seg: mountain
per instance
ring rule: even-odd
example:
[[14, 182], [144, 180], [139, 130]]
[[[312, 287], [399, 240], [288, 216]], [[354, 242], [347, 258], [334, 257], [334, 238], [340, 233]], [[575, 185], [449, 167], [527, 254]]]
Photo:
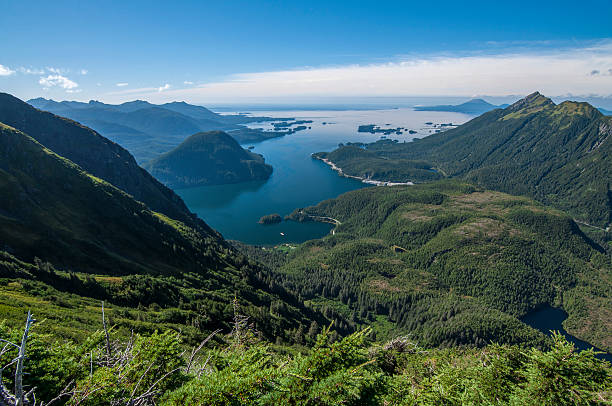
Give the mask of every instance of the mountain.
[[[516, 197], [451, 180], [410, 187], [381, 187], [358, 190], [292, 213], [291, 218], [302, 222], [332, 216], [338, 224], [332, 235], [297, 246], [250, 250], [273, 262], [274, 271], [246, 258], [200, 221], [177, 209], [185, 222], [157, 211], [16, 128], [0, 123], [0, 335], [4, 341], [27, 342], [23, 380], [28, 396], [48, 402], [60, 395], [69, 403], [96, 404], [192, 404], [465, 404], [572, 404], [609, 403], [612, 378], [609, 364], [596, 359], [591, 351], [579, 352], [558, 336], [552, 341], [516, 318], [542, 305], [560, 306], [570, 314], [564, 325], [571, 333], [605, 349], [611, 349], [611, 260], [583, 235], [569, 216], [524, 197]], [[0, 114], [118, 183], [134, 175], [143, 182], [153, 179], [133, 170], [129, 153], [91, 130], [3, 95], [0, 101]], [[22, 320], [30, 309], [40, 322], [26, 337]], [[14, 379], [8, 373], [0, 387], [7, 400]], [[523, 106], [514, 112], [538, 110], [541, 106]], [[8, 363], [17, 352], [5, 347]]]
[[59, 102], [42, 98], [28, 100], [32, 106], [76, 121], [95, 130], [128, 149], [136, 158], [139, 163], [145, 162], [173, 149], [188, 136], [197, 132], [217, 130], [229, 131], [240, 142], [255, 142], [272, 137], [283, 136], [284, 132], [268, 132], [248, 128], [240, 124], [258, 121], [268, 121], [273, 119], [266, 117], [252, 117], [244, 115], [220, 115], [200, 106], [191, 105], [184, 102], [175, 102], [157, 105], [141, 100], [137, 100], [116, 105], [107, 104], [92, 100], [87, 103], [72, 101]]
[[144, 166], [152, 175], [170, 187], [175, 188], [217, 184], [235, 183], [256, 180], [265, 180], [272, 174], [272, 167], [264, 163], [263, 157], [244, 149], [229, 134], [219, 131], [199, 133], [192, 135], [174, 149], [148, 162]]
[[499, 106], [489, 103], [482, 99], [473, 99], [469, 101], [458, 105], [447, 105], [425, 106], [418, 106], [414, 108], [417, 111], [436, 111], [455, 112], [467, 114], [472, 115], [477, 115], [499, 108], [504, 108], [509, 105], [501, 105]]
[[[65, 101], [59, 102], [42, 98], [28, 100], [29, 104], [41, 109], [68, 116], [75, 115], [82, 120], [95, 119], [133, 126], [136, 130], [147, 130], [155, 134], [178, 135], [184, 135], [187, 126], [210, 125], [220, 128], [238, 128], [224, 122], [224, 116], [215, 113], [203, 107], [191, 105], [184, 102], [176, 102], [157, 105], [141, 100], [137, 100], [116, 105], [107, 104], [93, 100], [87, 103], [71, 101]], [[143, 115], [151, 111], [164, 114], [153, 123], [142, 119]], [[188, 127], [186, 131], [192, 131], [194, 127]]]
[[338, 224], [331, 236], [305, 243], [290, 252], [285, 263], [276, 264], [277, 280], [296, 294], [320, 306], [340, 312], [355, 324], [372, 326], [379, 339], [404, 334], [426, 346], [483, 345], [487, 343], [535, 343], [539, 336], [516, 319], [542, 306], [560, 306], [570, 315], [563, 325], [570, 333], [608, 351], [612, 350], [612, 265], [609, 257], [586, 237], [568, 215], [524, 197], [513, 196], [454, 181], [446, 180], [413, 186], [374, 187], [352, 191], [314, 206], [295, 210], [288, 219], [303, 221], [333, 218]]
[[124, 191], [154, 210], [211, 234], [215, 233], [189, 211], [179, 196], [158, 181], [138, 165], [131, 154], [125, 149], [100, 135], [94, 131], [75, 122], [48, 112], [41, 111], [22, 101], [8, 94], [0, 93], [0, 121], [27, 134], [49, 149], [79, 165], [82, 169]]
[[[110, 315], [124, 332], [130, 330], [151, 332], [159, 328], [182, 330], [187, 341], [200, 340], [217, 327], [229, 331], [233, 316], [232, 302], [237, 296], [241, 314], [247, 315], [265, 337], [291, 340], [294, 330], [307, 328], [313, 320], [326, 321], [272, 281], [267, 271], [236, 252], [215, 232], [205, 233], [206, 226], [192, 220], [191, 225], [151, 209], [128, 194], [51, 150], [24, 133], [4, 124], [0, 124], [0, 209], [0, 277], [9, 283], [0, 285], [0, 303], [4, 317], [15, 323], [25, 308], [56, 321], [52, 330], [60, 336], [78, 338], [84, 331], [99, 329], [99, 300], [105, 300]], [[126, 178], [130, 173], [121, 166], [116, 166], [114, 170]], [[276, 316], [270, 318], [271, 308]], [[72, 147], [80, 149], [76, 142]]]
[[[607, 117], [589, 104], [567, 101], [557, 105], [547, 98], [536, 92], [506, 108], [490, 111], [456, 128], [407, 143], [379, 142], [367, 145], [366, 150], [376, 156], [371, 162], [377, 173], [385, 174], [385, 168], [392, 170], [398, 160], [423, 161], [441, 176], [458, 177], [480, 184], [485, 187], [517, 195], [526, 195], [566, 211], [579, 220], [604, 229], [612, 223], [612, 192], [609, 185], [612, 174], [612, 117]], [[368, 170], [363, 161], [356, 175]], [[420, 181], [427, 180], [407, 177], [400, 181]], [[346, 174], [353, 175], [350, 168], [343, 168]]]
[[226, 123], [227, 117], [213, 112], [205, 107], [201, 106], [192, 105], [183, 101], [181, 102], [172, 102], [163, 104], [158, 107], [160, 107], [169, 110], [194, 118], [198, 119], [213, 120]]

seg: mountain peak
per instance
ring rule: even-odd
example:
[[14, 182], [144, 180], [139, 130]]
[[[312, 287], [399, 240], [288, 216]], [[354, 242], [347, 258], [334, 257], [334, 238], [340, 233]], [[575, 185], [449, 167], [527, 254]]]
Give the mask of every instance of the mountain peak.
[[551, 99], [544, 96], [537, 91], [521, 99], [508, 107], [508, 109], [514, 112], [521, 110], [528, 110], [529, 112], [537, 110], [538, 111], [549, 106], [554, 106], [555, 104]]

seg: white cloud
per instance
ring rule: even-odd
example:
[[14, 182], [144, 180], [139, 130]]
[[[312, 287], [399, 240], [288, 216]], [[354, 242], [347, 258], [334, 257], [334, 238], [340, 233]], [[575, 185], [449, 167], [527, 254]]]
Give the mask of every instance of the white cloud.
[[86, 75], [88, 74], [88, 70], [84, 69], [82, 69], [78, 72], [82, 75]]
[[162, 92], [166, 90], [170, 89], [171, 85], [166, 83], [166, 84], [158, 88], [158, 92]]
[[[223, 81], [210, 83], [191, 88], [171, 90], [164, 93], [163, 99], [187, 99], [193, 102], [251, 97], [398, 96], [465, 96], [479, 94], [494, 96], [525, 94], [538, 90], [547, 95], [577, 94], [612, 95], [612, 76], [606, 74], [612, 66], [612, 40], [591, 46], [569, 49], [526, 51], [485, 55], [434, 56], [425, 58], [414, 57], [376, 64], [305, 68], [291, 70], [236, 74]], [[598, 70], [601, 74], [591, 74]]]
[[183, 83], [186, 85], [192, 85], [195, 83], [191, 81], [184, 81]]
[[20, 67], [17, 69], [20, 73], [25, 74], [38, 75], [42, 75], [46, 72], [42, 69], [41, 69]]
[[15, 71], [6, 66], [0, 64], [0, 76], [9, 76], [15, 73]]
[[119, 83], [116, 83], [116, 86], [119, 87], [123, 87], [128, 86], [129, 83], [123, 82]]
[[58, 74], [68, 73], [67, 72], [67, 70], [65, 69], [50, 67], [46, 67], [46, 70], [51, 73]]
[[78, 87], [78, 84], [64, 76], [58, 74], [54, 75], [49, 75], [46, 77], [40, 77], [39, 84], [43, 85], [46, 88], [57, 86], [62, 88], [68, 90], [74, 89]]
[[78, 93], [82, 92], [82, 89], [70, 89], [66, 90], [66, 93]]

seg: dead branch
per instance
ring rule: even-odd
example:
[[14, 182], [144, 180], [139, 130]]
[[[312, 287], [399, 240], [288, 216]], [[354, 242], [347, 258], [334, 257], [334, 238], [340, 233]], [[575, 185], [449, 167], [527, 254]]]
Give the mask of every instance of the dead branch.
[[25, 361], [26, 351], [26, 346], [30, 328], [35, 321], [30, 312], [28, 310], [28, 314], [19, 352], [15, 375], [15, 388], [16, 406], [24, 406], [25, 398], [23, 390], [23, 369]]
[[110, 338], [109, 334], [105, 317], [104, 306], [104, 301], [102, 301], [102, 317], [103, 327], [105, 332], [106, 344], [107, 356], [110, 361], [111, 358], [111, 349]]
[[211, 340], [214, 336], [220, 332], [221, 332], [221, 329], [218, 329], [213, 332], [205, 339], [199, 344], [199, 346], [194, 348], [187, 363], [185, 373], [189, 373], [197, 355], [207, 342]]

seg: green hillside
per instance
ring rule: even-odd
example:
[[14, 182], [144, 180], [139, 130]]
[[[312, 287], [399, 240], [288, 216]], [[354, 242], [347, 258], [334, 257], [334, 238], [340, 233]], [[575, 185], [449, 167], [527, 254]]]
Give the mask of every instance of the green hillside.
[[340, 311], [357, 326], [371, 324], [382, 337], [402, 332], [410, 334], [427, 346], [482, 345], [493, 342], [520, 343], [538, 343], [539, 335], [516, 319], [544, 305], [561, 306], [569, 315], [564, 327], [572, 334], [609, 351], [612, 347], [612, 288], [612, 268], [609, 258], [585, 236], [567, 215], [523, 197], [516, 197], [455, 182], [445, 181], [415, 186], [374, 187], [350, 192], [312, 207], [296, 210], [289, 218], [299, 221], [309, 221], [313, 216], [332, 217], [341, 223], [330, 236], [303, 244], [289, 254], [285, 263], [275, 267], [286, 288], [318, 305], [327, 314]]
[[191, 136], [174, 149], [145, 164], [144, 167], [155, 177], [170, 187], [175, 188], [189, 187], [205, 185], [235, 183], [256, 180], [266, 180], [272, 172], [272, 167], [264, 163], [263, 157], [244, 149], [229, 135], [220, 131], [198, 133]]
[[[407, 143], [379, 142], [367, 145], [367, 150], [375, 157], [347, 162], [346, 167], [338, 163], [348, 175], [358, 175], [371, 171], [375, 179], [382, 180], [387, 172], [396, 171], [397, 162], [416, 160], [425, 160], [426, 164], [436, 169], [439, 175], [464, 178], [488, 188], [516, 195], [526, 195], [566, 211], [579, 220], [604, 228], [612, 222], [612, 193], [609, 188], [612, 177], [612, 120], [587, 103], [565, 102], [557, 105], [537, 92], [506, 108], [490, 111], [456, 128]], [[420, 173], [407, 173], [395, 180], [420, 182], [430, 180]]]
[[[267, 271], [240, 255], [215, 234], [207, 234], [182, 222], [155, 211], [103, 180], [84, 171], [75, 164], [47, 149], [30, 137], [3, 124], [0, 129], [0, 214], [0, 248], [3, 256], [0, 266], [3, 284], [0, 294], [4, 317], [23, 317], [23, 309], [29, 308], [58, 317], [89, 319], [97, 311], [90, 299], [107, 300], [111, 305], [143, 309], [137, 313], [129, 313], [123, 318], [140, 320], [155, 319], [155, 313], [141, 312], [147, 309], [166, 309], [167, 322], [184, 326], [195, 337], [217, 327], [226, 326], [233, 316], [232, 301], [236, 295], [263, 335], [270, 337], [288, 337], [292, 330], [309, 325], [317, 316], [272, 282], [266, 282]], [[64, 311], [53, 312], [53, 297], [59, 307], [82, 308], [84, 302], [89, 304], [82, 315]], [[61, 321], [56, 328], [65, 328], [70, 322]]]
[[337, 166], [346, 174], [366, 179], [381, 180], [393, 182], [421, 182], [437, 180], [444, 177], [434, 170], [429, 162], [420, 160], [402, 159], [402, 158], [390, 160], [383, 156], [357, 145], [345, 145], [331, 152], [320, 152], [313, 154], [314, 158], [327, 160], [334, 163]]
[[59, 155], [70, 160], [89, 173], [106, 181], [124, 191], [154, 210], [198, 228], [203, 232], [215, 234], [215, 232], [191, 214], [179, 196], [154, 178], [137, 164], [133, 157], [127, 150], [105, 138], [94, 131], [75, 122], [35, 108], [8, 94], [0, 93], [0, 122], [22, 131]]

